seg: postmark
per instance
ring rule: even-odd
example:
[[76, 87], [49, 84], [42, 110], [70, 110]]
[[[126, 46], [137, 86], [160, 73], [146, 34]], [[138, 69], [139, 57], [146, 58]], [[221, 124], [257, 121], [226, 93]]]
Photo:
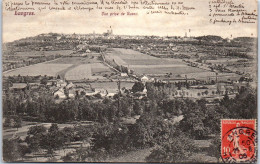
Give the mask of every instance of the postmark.
[[221, 120], [221, 157], [223, 162], [226, 163], [252, 163], [256, 162], [257, 150], [257, 139], [256, 124], [256, 120]]

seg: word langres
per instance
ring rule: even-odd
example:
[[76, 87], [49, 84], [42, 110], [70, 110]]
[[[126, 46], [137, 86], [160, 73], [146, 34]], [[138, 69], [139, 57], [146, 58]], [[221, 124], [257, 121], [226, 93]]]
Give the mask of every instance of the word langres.
[[15, 11], [14, 15], [19, 15], [24, 16], [24, 17], [29, 15], [30, 16], [35, 15], [35, 13], [33, 12], [23, 12]]

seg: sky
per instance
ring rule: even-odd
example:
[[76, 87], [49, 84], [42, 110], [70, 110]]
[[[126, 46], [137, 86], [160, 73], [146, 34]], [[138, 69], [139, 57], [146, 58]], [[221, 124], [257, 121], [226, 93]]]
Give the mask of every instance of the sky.
[[[123, 10], [119, 12], [137, 12], [138, 16], [102, 16], [102, 11], [109, 11], [107, 10], [94, 10], [90, 12], [86, 11], [64, 10], [66, 11], [49, 11], [35, 12], [35, 15], [31, 16], [25, 16], [15, 15], [13, 11], [7, 11], [5, 8], [5, 2], [12, 2], [16, 1], [21, 2], [25, 0], [4, 0], [3, 5], [3, 42], [8, 42], [27, 37], [34, 36], [43, 33], [47, 33], [51, 32], [58, 33], [70, 34], [74, 33], [78, 34], [97, 33], [103, 33], [111, 26], [115, 35], [142, 35], [173, 36], [184, 36], [186, 31], [189, 36], [216, 35], [224, 37], [224, 38], [229, 37], [252, 36], [257, 37], [257, 24], [230, 24], [232, 25], [224, 24], [213, 24], [209, 22], [209, 0], [197, 0], [196, 2], [193, 0], [183, 0], [185, 6], [194, 7], [196, 10], [190, 10], [187, 16], [160, 14], [147, 14], [142, 10], [134, 11], [136, 10]], [[247, 0], [245, 7], [251, 11], [257, 11], [257, 7], [256, 0]], [[46, 2], [47, 1], [51, 2], [56, 0], [32, 0], [38, 2], [42, 1]], [[243, 2], [242, 0], [234, 0], [236, 3]], [[79, 1], [91, 1], [89, 0], [76, 0]], [[177, 0], [167, 0], [173, 2]], [[90, 0], [93, 1], [101, 1], [99, 0]]]

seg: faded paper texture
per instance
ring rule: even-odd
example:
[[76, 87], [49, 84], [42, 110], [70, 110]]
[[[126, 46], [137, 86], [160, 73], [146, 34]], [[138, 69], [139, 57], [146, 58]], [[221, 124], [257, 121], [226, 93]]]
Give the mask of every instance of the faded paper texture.
[[[257, 120], [257, 37], [258, 12], [256, 0], [100, 0], [3, 0], [2, 5], [3, 30], [2, 39], [2, 70], [3, 146], [3, 161], [8, 162], [144, 162], [187, 163], [256, 162], [256, 144], [257, 138], [255, 130], [247, 126], [246, 121]], [[243, 121], [243, 126], [237, 132], [235, 125], [222, 128], [221, 120]], [[233, 143], [231, 135], [236, 139]], [[243, 139], [237, 140], [241, 135]]]

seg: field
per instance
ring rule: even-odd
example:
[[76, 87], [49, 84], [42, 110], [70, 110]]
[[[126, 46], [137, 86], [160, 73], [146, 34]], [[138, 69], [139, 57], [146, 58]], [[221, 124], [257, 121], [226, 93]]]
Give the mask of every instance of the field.
[[108, 52], [105, 56], [107, 60], [114, 60], [118, 65], [122, 65], [127, 67], [135, 72], [135, 74], [139, 75], [146, 74], [154, 74], [152, 75], [160, 74], [164, 74], [169, 73], [181, 75], [182, 74], [193, 73], [208, 72], [204, 70], [203, 69], [191, 67], [186, 64], [179, 59], [171, 59], [159, 58], [151, 56], [132, 50], [128, 49], [115, 48]]
[[[195, 78], [201, 80], [215, 80], [216, 78], [216, 73], [214, 72], [200, 72], [196, 73], [188, 73], [186, 74], [188, 78]], [[217, 77], [218, 81], [223, 81], [221, 80], [225, 81], [229, 79], [230, 80], [239, 80], [240, 77], [237, 74], [233, 73], [219, 73]]]
[[107, 74], [111, 73], [111, 69], [103, 64], [104, 63], [96, 63], [94, 64], [89, 64], [91, 65], [91, 69], [92, 73], [96, 75], [99, 74], [107, 73]]
[[70, 80], [74, 80], [91, 79], [106, 79], [102, 76], [97, 75], [94, 73], [98, 73], [99, 70], [100, 72], [103, 66], [103, 70], [107, 70], [106, 69], [109, 71], [110, 70], [103, 65], [99, 63], [101, 67], [97, 69], [95, 69], [95, 64], [83, 64], [76, 67], [68, 71], [65, 75], [65, 79]]
[[92, 80], [97, 79], [106, 79], [103, 77], [106, 73], [108, 75], [112, 72], [110, 68], [104, 65], [101, 61], [97, 59], [97, 55], [95, 54], [96, 55], [89, 54], [89, 56], [79, 57], [66, 57], [60, 58], [56, 60], [47, 63], [66, 64], [71, 64], [73, 65], [68, 68], [59, 72], [59, 75], [67, 80], [79, 80], [88, 79]]
[[59, 58], [59, 59], [48, 62], [48, 63], [55, 64], [83, 64], [94, 63], [101, 62], [97, 60], [97, 57], [90, 58], [88, 57], [62, 57], [64, 58]]
[[192, 67], [184, 66], [170, 66], [166, 67], [166, 66], [161, 67], [155, 66], [156, 67], [151, 66], [153, 67], [134, 67], [133, 69], [134, 71], [139, 73], [140, 74], [161, 74], [172, 73], [174, 75], [178, 75], [190, 73], [196, 73], [207, 72], [201, 69]]
[[18, 56], [24, 57], [29, 56], [38, 56], [43, 55], [47, 56], [52, 55], [60, 55], [64, 56], [69, 55], [74, 51], [70, 50], [60, 50], [58, 51], [37, 51], [21, 52], [16, 52], [15, 55]]
[[3, 76], [19, 76], [17, 75], [26, 76], [36, 76], [40, 75], [45, 76], [43, 75], [52, 76], [56, 76], [58, 72], [59, 72], [71, 66], [73, 64], [53, 64], [39, 63], [41, 64], [37, 64], [25, 67], [20, 68], [13, 70], [8, 71], [3, 73]]
[[66, 78], [68, 80], [79, 80], [88, 79], [92, 80], [97, 79], [106, 79], [102, 76], [106, 75], [110, 75], [113, 71], [108, 67], [104, 65], [101, 61], [97, 59], [99, 57], [96, 55], [89, 54], [89, 56], [80, 57], [64, 57], [60, 58], [50, 61], [33, 65], [25, 67], [17, 68], [18, 69], [8, 71], [3, 73], [4, 76], [15, 76], [19, 75], [24, 76], [36, 76], [40, 75], [45, 76], [43, 75], [52, 76], [57, 76], [59, 75], [62, 79]]
[[114, 59], [117, 64], [126, 66], [129, 65], [151, 65], [166, 64], [170, 64], [168, 65], [174, 64], [178, 64], [182, 63], [182, 61], [178, 59], [163, 59], [147, 55], [130, 49], [114, 48], [113, 50], [107, 53], [106, 58], [113, 59]]
[[[226, 67], [228, 69], [234, 72], [238, 72], [243, 73], [246, 75], [250, 75], [252, 78], [256, 80], [257, 78], [257, 60], [251, 59], [236, 58], [232, 59], [228, 58], [221, 58], [217, 60], [209, 60], [205, 61], [208, 63], [212, 63], [214, 65], [222, 65]], [[251, 73], [254, 72], [256, 73]]]
[[149, 59], [148, 60], [150, 62], [147, 62], [147, 60], [147, 59], [143, 59], [139, 60], [135, 59], [124, 59], [124, 61], [130, 65], [165, 65], [165, 64], [167, 65], [178, 64], [182, 63], [182, 61], [178, 59], [166, 59], [154, 58], [156, 57]]

